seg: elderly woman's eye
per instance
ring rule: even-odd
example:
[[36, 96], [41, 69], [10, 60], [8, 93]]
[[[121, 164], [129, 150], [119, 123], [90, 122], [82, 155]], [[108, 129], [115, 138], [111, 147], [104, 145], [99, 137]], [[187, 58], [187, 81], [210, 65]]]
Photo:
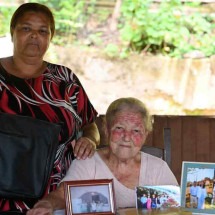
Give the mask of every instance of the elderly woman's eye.
[[138, 129], [134, 129], [135, 134], [136, 133], [139, 133], [141, 131]]

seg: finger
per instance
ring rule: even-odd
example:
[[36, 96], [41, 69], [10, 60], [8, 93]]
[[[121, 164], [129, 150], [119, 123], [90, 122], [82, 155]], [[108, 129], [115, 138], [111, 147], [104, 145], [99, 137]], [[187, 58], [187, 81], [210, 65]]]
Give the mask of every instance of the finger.
[[93, 148], [90, 152], [88, 156], [90, 158], [93, 156], [96, 150], [96, 148]]
[[91, 140], [89, 138], [83, 137], [78, 140], [78, 147], [76, 148], [77, 152], [77, 158], [80, 159], [86, 159], [87, 157], [91, 157], [94, 153], [96, 148], [96, 144]]
[[87, 143], [87, 144], [84, 151], [83, 151], [81, 156], [80, 154], [81, 158], [82, 159], [86, 159], [88, 157], [92, 150], [92, 145], [89, 143]]
[[94, 154], [96, 150], [96, 144], [92, 141], [91, 140], [91, 145], [92, 147], [88, 155], [89, 158], [91, 158]]
[[82, 159], [86, 159], [88, 156], [89, 158], [92, 157], [95, 152], [96, 148], [96, 144], [92, 141], [90, 140], [86, 146], [85, 150], [82, 156]]
[[75, 147], [75, 154], [77, 159], [81, 159], [82, 158], [87, 146], [88, 142], [87, 142], [82, 138], [81, 138], [77, 141], [77, 145]]
[[80, 149], [82, 146], [81, 147], [82, 143], [80, 138], [79, 140], [77, 140], [74, 146], [74, 150], [73, 148], [75, 157], [78, 157], [78, 153]]

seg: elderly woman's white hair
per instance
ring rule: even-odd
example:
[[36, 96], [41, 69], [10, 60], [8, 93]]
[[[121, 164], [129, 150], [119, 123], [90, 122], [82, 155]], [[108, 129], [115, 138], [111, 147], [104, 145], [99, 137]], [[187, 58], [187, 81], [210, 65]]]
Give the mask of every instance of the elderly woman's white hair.
[[151, 132], [152, 130], [152, 122], [151, 117], [148, 110], [143, 102], [135, 98], [131, 97], [126, 97], [124, 98], [120, 98], [112, 102], [109, 106], [106, 112], [106, 122], [107, 128], [110, 128], [111, 125], [117, 113], [118, 113], [124, 110], [128, 110], [132, 112], [136, 112], [141, 114], [142, 116], [143, 121], [147, 132]]

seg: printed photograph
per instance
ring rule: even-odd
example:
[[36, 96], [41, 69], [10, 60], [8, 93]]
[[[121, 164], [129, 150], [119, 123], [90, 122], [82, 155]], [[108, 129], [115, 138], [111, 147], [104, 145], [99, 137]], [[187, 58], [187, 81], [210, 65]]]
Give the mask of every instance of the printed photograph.
[[142, 186], [136, 187], [136, 207], [139, 209], [160, 209], [172, 207], [180, 207], [180, 197], [181, 199], [180, 192], [180, 188], [179, 186], [167, 185], [163, 185], [159, 186]]
[[106, 212], [111, 211], [111, 205], [109, 197], [109, 189], [108, 185], [100, 185], [98, 186], [91, 186], [75, 187], [71, 187], [70, 189], [71, 193], [72, 205], [72, 212], [75, 213], [83, 213], [102, 212]]
[[183, 163], [182, 172], [182, 196], [181, 200], [182, 202], [182, 206], [195, 212], [196, 211], [203, 213], [201, 212], [209, 212], [214, 213], [215, 211], [215, 164], [211, 163], [189, 162], [185, 162]]

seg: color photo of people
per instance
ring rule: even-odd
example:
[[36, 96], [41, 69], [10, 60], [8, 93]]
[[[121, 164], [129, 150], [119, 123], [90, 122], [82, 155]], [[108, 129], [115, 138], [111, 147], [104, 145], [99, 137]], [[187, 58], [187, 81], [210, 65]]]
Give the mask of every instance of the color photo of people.
[[185, 206], [186, 208], [203, 209], [215, 209], [215, 171], [214, 169], [206, 168], [188, 168], [187, 171], [186, 193], [186, 201]]
[[148, 210], [153, 209], [160, 209], [172, 207], [179, 207], [180, 205], [180, 188], [179, 186], [167, 185], [162, 185], [160, 186], [150, 186], [136, 187], [136, 207], [139, 209], [144, 209]]

